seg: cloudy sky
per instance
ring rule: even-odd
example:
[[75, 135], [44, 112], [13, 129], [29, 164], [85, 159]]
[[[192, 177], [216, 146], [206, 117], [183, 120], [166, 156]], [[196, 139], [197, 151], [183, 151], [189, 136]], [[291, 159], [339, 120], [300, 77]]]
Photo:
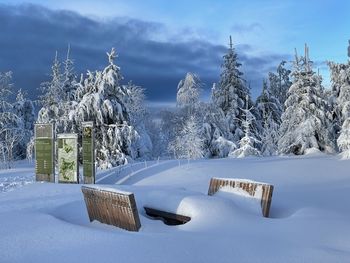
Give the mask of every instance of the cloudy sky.
[[198, 74], [204, 83], [204, 97], [208, 96], [212, 83], [218, 81], [223, 56], [227, 50], [229, 35], [232, 35], [239, 58], [243, 65], [244, 78], [250, 83], [253, 97], [260, 93], [262, 80], [269, 71], [274, 71], [279, 62], [283, 59], [290, 61], [296, 47], [301, 54], [305, 42], [309, 44], [311, 57], [323, 76], [327, 85], [329, 81], [328, 71], [324, 61], [329, 60], [340, 62], [347, 60], [347, 51], [350, 23], [349, 15], [350, 1], [320, 0], [299, 1], [295, 0], [276, 1], [272, 0], [179, 0], [175, 1], [149, 0], [103, 0], [99, 1], [87, 0], [34, 0], [30, 1], [12, 0], [0, 0], [0, 71], [13, 71], [16, 88], [26, 89], [33, 99], [37, 94], [40, 83], [48, 79], [51, 65], [56, 49], [63, 60], [68, 44], [71, 44], [71, 55], [75, 62], [75, 68], [78, 73], [84, 73], [88, 70], [102, 69], [107, 63], [105, 52], [115, 47], [120, 56], [116, 62], [120, 66], [126, 82], [130, 80], [146, 88], [148, 101], [155, 104], [171, 103], [175, 100], [177, 83], [189, 71]]

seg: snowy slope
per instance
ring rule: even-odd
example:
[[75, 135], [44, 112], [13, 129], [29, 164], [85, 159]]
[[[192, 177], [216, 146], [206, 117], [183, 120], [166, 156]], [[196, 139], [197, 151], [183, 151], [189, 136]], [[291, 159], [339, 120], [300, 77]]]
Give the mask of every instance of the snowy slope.
[[[29, 184], [12, 191], [0, 193], [0, 262], [280, 262], [350, 262], [350, 210], [347, 205], [350, 198], [350, 161], [343, 161], [333, 156], [316, 156], [312, 157], [290, 157], [200, 160], [189, 163], [185, 162], [170, 161], [166, 164], [149, 166], [125, 179], [122, 185], [108, 186], [134, 192], [139, 210], [142, 227], [139, 233], [130, 232], [95, 222], [89, 222], [79, 185], [63, 185], [44, 183]], [[207, 197], [209, 179], [213, 177], [243, 178], [274, 184], [275, 188], [271, 210], [271, 218], [263, 218], [258, 209], [244, 208], [241, 198], [225, 193]], [[191, 221], [184, 225], [176, 226], [167, 226], [160, 221], [148, 218], [143, 209], [145, 205], [180, 213], [192, 217]]]

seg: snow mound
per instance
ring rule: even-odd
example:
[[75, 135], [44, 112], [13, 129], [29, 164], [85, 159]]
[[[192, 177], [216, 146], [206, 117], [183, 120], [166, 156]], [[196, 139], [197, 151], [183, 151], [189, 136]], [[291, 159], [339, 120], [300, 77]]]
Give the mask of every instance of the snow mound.
[[[271, 263], [312, 262], [348, 262], [350, 258], [350, 210], [345, 208], [350, 197], [350, 179], [348, 174], [350, 162], [340, 161], [338, 156], [333, 156], [308, 158], [298, 157], [276, 157], [255, 159], [238, 159], [234, 158], [192, 161], [185, 164], [172, 165], [178, 161], [168, 163], [140, 171], [122, 185], [111, 185], [101, 186], [134, 193], [142, 227], [138, 233], [131, 232], [96, 222], [90, 222], [81, 190], [81, 185], [42, 183], [28, 184], [13, 191], [0, 193], [0, 262], [113, 262], [117, 260], [121, 262], [232, 262], [232, 258], [239, 262], [267, 262]], [[270, 214], [271, 218], [262, 218], [259, 204], [256, 198], [248, 198], [244, 192], [224, 188], [212, 197], [207, 195], [210, 180], [214, 176], [228, 178], [240, 177], [245, 180], [269, 182], [275, 186]], [[191, 217], [191, 221], [183, 225], [169, 226], [146, 215], [144, 206], [150, 207]], [[6, 172], [0, 171], [0, 178], [20, 176], [35, 170], [33, 166], [27, 170], [23, 167]]]

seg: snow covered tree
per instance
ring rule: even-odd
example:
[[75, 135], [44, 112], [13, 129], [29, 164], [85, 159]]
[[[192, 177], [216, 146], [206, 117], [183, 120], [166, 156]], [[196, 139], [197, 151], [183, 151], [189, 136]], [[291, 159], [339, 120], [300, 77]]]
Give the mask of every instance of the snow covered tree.
[[331, 104], [333, 107], [332, 118], [333, 116], [333, 124], [335, 128], [335, 138], [337, 138], [337, 143], [340, 151], [341, 151], [344, 158], [350, 158], [349, 126], [350, 120], [350, 60], [347, 64], [330, 62], [328, 64], [330, 68], [331, 72], [332, 90], [332, 96], [330, 100]]
[[274, 120], [271, 113], [267, 114], [265, 113], [264, 115], [263, 132], [261, 136], [261, 142], [262, 146], [261, 149], [262, 155], [267, 156], [276, 155], [278, 152], [279, 129], [279, 126]]
[[337, 142], [339, 149], [341, 152], [342, 158], [346, 159], [350, 159], [350, 117], [348, 117], [344, 122], [341, 129], [341, 133], [337, 140]]
[[22, 136], [22, 140], [18, 141], [15, 151], [16, 156], [22, 159], [25, 158], [26, 154], [27, 145], [31, 139], [33, 135], [35, 118], [34, 111], [34, 107], [33, 102], [25, 97], [25, 93], [20, 89], [17, 94], [16, 101], [13, 105], [14, 112], [18, 117], [20, 121], [19, 127], [17, 127], [21, 129]]
[[163, 132], [162, 127], [162, 120], [161, 120], [153, 115], [149, 114], [146, 119], [145, 122], [145, 128], [150, 139], [152, 144], [152, 151], [151, 156], [154, 158], [159, 158], [167, 155], [168, 151], [168, 146], [169, 142], [166, 138]]
[[262, 128], [262, 136], [261, 134], [262, 147], [261, 152], [262, 150], [263, 155], [273, 155], [277, 153], [278, 134], [278, 130], [281, 123], [282, 107], [278, 99], [272, 95], [268, 88], [266, 79], [263, 82], [263, 89], [261, 95], [257, 98], [256, 103], [256, 109], [261, 117], [260, 121], [260, 125]]
[[130, 115], [128, 110], [130, 99], [127, 88], [120, 84], [122, 77], [120, 69], [114, 62], [117, 55], [114, 48], [108, 54], [109, 65], [102, 71], [88, 72], [88, 76], [85, 80], [83, 86], [79, 88], [78, 93], [81, 99], [76, 107], [75, 116], [75, 122], [80, 126], [81, 121], [93, 121], [95, 126], [96, 136], [96, 158], [99, 166], [103, 168], [107, 168], [128, 162], [128, 158], [134, 158], [138, 156], [137, 149], [132, 148], [139, 135], [130, 124]]
[[187, 115], [192, 115], [195, 111], [198, 106], [199, 102], [199, 98], [202, 84], [199, 78], [196, 74], [192, 73], [188, 72], [190, 73], [187, 73], [185, 79], [181, 80], [178, 85], [177, 90], [177, 106], [180, 108], [184, 109], [187, 113]]
[[217, 157], [222, 158], [226, 157], [238, 147], [233, 141], [233, 136], [230, 130], [230, 126], [226, 118], [224, 113], [221, 108], [216, 108], [213, 104], [209, 104], [204, 111], [206, 112], [203, 123], [204, 149], [206, 149], [205, 156], [210, 157]]
[[128, 113], [130, 117], [130, 125], [134, 127], [137, 132], [139, 136], [136, 141], [133, 147], [137, 152], [137, 157], [147, 158], [151, 158], [152, 152], [152, 147], [153, 147], [151, 139], [147, 131], [145, 123], [146, 120], [149, 116], [145, 106], [145, 98], [144, 89], [140, 87], [135, 85], [130, 81], [125, 88], [127, 91], [129, 97], [128, 108]]
[[203, 141], [201, 133], [201, 129], [195, 117], [191, 116], [185, 123], [179, 135], [175, 137], [175, 140], [170, 143], [169, 147], [169, 151], [174, 153], [175, 157], [178, 158], [195, 159], [202, 158], [204, 153], [203, 150]]
[[40, 97], [40, 99], [42, 106], [38, 113], [38, 123], [52, 123], [56, 121], [60, 115], [59, 112], [59, 104], [61, 100], [63, 92], [62, 87], [62, 82], [61, 65], [58, 59], [57, 51], [51, 69], [52, 70], [51, 75], [51, 80], [47, 82], [42, 83], [40, 89], [41, 87], [42, 94]]
[[267, 82], [265, 79], [263, 82], [263, 87], [261, 95], [257, 98], [256, 103], [256, 109], [259, 113], [259, 116], [267, 116], [271, 115], [271, 117], [275, 123], [279, 125], [281, 123], [282, 107], [278, 99], [272, 94], [268, 88]]
[[251, 131], [253, 122], [255, 119], [255, 117], [252, 112], [253, 107], [249, 108], [248, 107], [248, 95], [247, 97], [246, 108], [241, 110], [244, 112], [244, 119], [240, 120], [242, 121], [242, 125], [244, 129], [244, 137], [242, 137], [239, 143], [239, 148], [234, 151], [228, 156], [233, 157], [241, 158], [251, 156], [260, 156], [261, 154], [257, 146], [261, 143], [260, 142]]
[[334, 144], [332, 140], [332, 128], [330, 120], [330, 115], [327, 109], [327, 102], [322, 96], [322, 90], [320, 90], [320, 76], [316, 75], [312, 68], [312, 61], [310, 61], [308, 48], [305, 44], [305, 56], [299, 58], [296, 52], [293, 64], [293, 83], [288, 92], [288, 97], [285, 103], [285, 111], [282, 115], [282, 123], [279, 131], [281, 135], [278, 144], [279, 152], [285, 154], [294, 154], [299, 155], [304, 154], [310, 149], [315, 149], [320, 151], [329, 153], [334, 151]]
[[39, 111], [38, 116], [38, 123], [55, 123], [55, 127], [56, 133], [76, 131], [73, 118], [74, 110], [77, 104], [75, 100], [76, 96], [76, 91], [79, 84], [76, 80], [76, 76], [74, 72], [74, 65], [73, 61], [70, 57], [70, 47], [68, 47], [66, 59], [63, 63], [63, 72], [61, 68], [61, 64], [58, 59], [57, 52], [52, 66], [51, 81], [43, 83], [41, 87], [43, 94], [41, 98], [42, 107]]
[[269, 72], [269, 74], [270, 90], [272, 95], [279, 100], [283, 108], [285, 102], [287, 98], [287, 93], [292, 83], [290, 80], [289, 75], [290, 77], [291, 72], [289, 69], [285, 68], [286, 61], [282, 61], [277, 68], [277, 72], [275, 73]]
[[64, 62], [63, 63], [62, 86], [63, 94], [63, 100], [66, 102], [70, 101], [75, 100], [75, 94], [77, 87], [76, 75], [74, 69], [74, 62], [70, 57], [70, 44], [68, 47], [66, 58]]
[[11, 82], [12, 78], [12, 72], [8, 72], [2, 73], [0, 71], [0, 160], [5, 168], [12, 168], [12, 161], [15, 159], [14, 150], [17, 145], [22, 139], [23, 134], [22, 131], [22, 123], [19, 117], [15, 113], [12, 105], [9, 101], [9, 95], [13, 92], [10, 90], [14, 87]]
[[[230, 39], [230, 46], [227, 54], [223, 57], [224, 61], [222, 65], [222, 70], [219, 83], [212, 88], [212, 100], [215, 107], [220, 108], [224, 114], [227, 122], [229, 124], [230, 130], [233, 136], [233, 142], [237, 142], [244, 136], [244, 131], [242, 124], [239, 120], [244, 114], [242, 109], [246, 109], [246, 97], [249, 96], [249, 89], [246, 87], [245, 82], [242, 77], [243, 73], [239, 69], [241, 65], [238, 61], [237, 55], [233, 47], [231, 36]], [[252, 104], [249, 98], [248, 102], [250, 107]]]

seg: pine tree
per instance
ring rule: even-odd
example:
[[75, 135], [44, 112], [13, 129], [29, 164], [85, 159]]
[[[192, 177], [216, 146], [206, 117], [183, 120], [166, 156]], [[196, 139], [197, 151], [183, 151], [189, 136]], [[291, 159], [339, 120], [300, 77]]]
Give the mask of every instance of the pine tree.
[[21, 140], [17, 144], [14, 152], [17, 158], [21, 158], [21, 159], [25, 158], [26, 154], [27, 145], [33, 135], [35, 118], [34, 111], [34, 106], [33, 102], [25, 97], [25, 93], [20, 89], [17, 94], [16, 101], [13, 105], [14, 113], [18, 116], [19, 120], [22, 120], [18, 124], [18, 128], [20, 129], [23, 136]]
[[293, 78], [293, 83], [288, 92], [288, 97], [285, 103], [286, 110], [282, 115], [282, 123], [280, 129], [281, 136], [278, 143], [279, 152], [285, 154], [305, 154], [308, 149], [316, 149], [323, 152], [334, 152], [334, 144], [332, 140], [332, 129], [327, 110], [327, 102], [322, 96], [322, 90], [320, 90], [320, 77], [316, 75], [312, 68], [312, 62], [309, 58], [308, 48], [305, 44], [305, 56], [300, 58], [296, 54], [292, 74]]
[[346, 159], [350, 159], [350, 117], [348, 117], [344, 122], [342, 126], [340, 135], [337, 140], [337, 142], [339, 149], [341, 152], [342, 158]]
[[350, 139], [349, 135], [350, 121], [350, 60], [347, 64], [330, 62], [328, 64], [330, 68], [331, 72], [332, 90], [332, 96], [330, 100], [331, 104], [333, 107], [332, 118], [335, 129], [335, 133], [334, 137], [337, 138], [337, 144], [339, 149], [342, 153], [343, 158], [350, 158]]
[[62, 96], [63, 92], [62, 87], [62, 82], [61, 65], [58, 59], [57, 51], [51, 69], [52, 70], [51, 75], [51, 79], [49, 82], [45, 82], [41, 84], [41, 88], [42, 94], [40, 97], [40, 99], [42, 106], [38, 113], [38, 123], [51, 123], [56, 122], [60, 115], [59, 110], [60, 112], [59, 106]]
[[270, 91], [273, 96], [278, 99], [283, 108], [285, 102], [287, 98], [287, 93], [289, 89], [292, 84], [289, 77], [291, 73], [290, 69], [285, 68], [286, 61], [282, 61], [277, 68], [276, 74], [271, 72], [269, 72]]
[[278, 99], [272, 95], [268, 88], [266, 79], [263, 82], [263, 87], [262, 94], [257, 98], [256, 103], [256, 107], [257, 111], [261, 117], [260, 121], [260, 125], [262, 128], [262, 136], [261, 134], [262, 147], [261, 152], [262, 150], [263, 155], [273, 155], [277, 153], [278, 134], [278, 130], [281, 123], [282, 108]]
[[261, 148], [262, 155], [267, 156], [275, 155], [278, 153], [279, 127], [279, 126], [274, 120], [271, 113], [267, 114], [265, 113], [264, 117], [263, 132], [261, 138], [262, 147]]
[[74, 110], [77, 105], [76, 98], [76, 91], [78, 87], [74, 70], [74, 63], [70, 56], [70, 47], [68, 47], [66, 59], [63, 63], [63, 72], [62, 70], [60, 61], [59, 63], [57, 52], [52, 66], [51, 81], [43, 83], [41, 86], [43, 94], [41, 98], [42, 107], [39, 111], [38, 116], [38, 123], [55, 123], [55, 129], [56, 133], [69, 132], [76, 132], [77, 129], [73, 119]]
[[255, 120], [255, 117], [252, 112], [253, 107], [249, 108], [248, 107], [248, 95], [246, 98], [246, 108], [241, 110], [244, 112], [244, 119], [240, 120], [242, 121], [242, 125], [244, 129], [244, 137], [242, 137], [239, 143], [239, 148], [232, 152], [229, 156], [234, 157], [241, 158], [251, 156], [260, 156], [261, 154], [257, 146], [261, 143], [260, 142], [255, 136], [251, 129], [252, 129], [252, 125], [254, 120]]
[[62, 86], [63, 94], [64, 98], [62, 99], [66, 102], [70, 102], [69, 101], [75, 100], [75, 94], [77, 87], [76, 75], [74, 69], [74, 62], [70, 57], [70, 44], [68, 47], [66, 58], [64, 62], [63, 63]]
[[222, 158], [226, 157], [238, 147], [233, 141], [233, 136], [230, 130], [229, 122], [228, 123], [224, 113], [221, 108], [217, 108], [214, 104], [209, 104], [204, 111], [206, 113], [204, 117], [203, 125], [204, 145], [204, 149], [206, 149], [205, 156], [210, 157], [215, 157]]
[[199, 104], [199, 97], [201, 90], [201, 86], [202, 86], [201, 82], [199, 78], [196, 74], [192, 73], [188, 72], [190, 73], [187, 73], [185, 79], [181, 80], [178, 85], [177, 90], [177, 106], [187, 112], [187, 115], [191, 115], [195, 113], [195, 111]]
[[[212, 90], [212, 100], [215, 107], [220, 108], [224, 114], [226, 119], [229, 124], [230, 130], [233, 136], [233, 142], [237, 142], [241, 139], [244, 134], [242, 124], [239, 120], [244, 114], [242, 109], [246, 109], [246, 97], [249, 96], [249, 89], [246, 87], [245, 82], [242, 77], [243, 73], [239, 69], [241, 65], [238, 61], [237, 55], [233, 47], [231, 37], [230, 38], [230, 46], [227, 54], [223, 57], [224, 61], [222, 65], [222, 71], [218, 85], [215, 85]], [[248, 102], [250, 107], [252, 104], [249, 98]]]

